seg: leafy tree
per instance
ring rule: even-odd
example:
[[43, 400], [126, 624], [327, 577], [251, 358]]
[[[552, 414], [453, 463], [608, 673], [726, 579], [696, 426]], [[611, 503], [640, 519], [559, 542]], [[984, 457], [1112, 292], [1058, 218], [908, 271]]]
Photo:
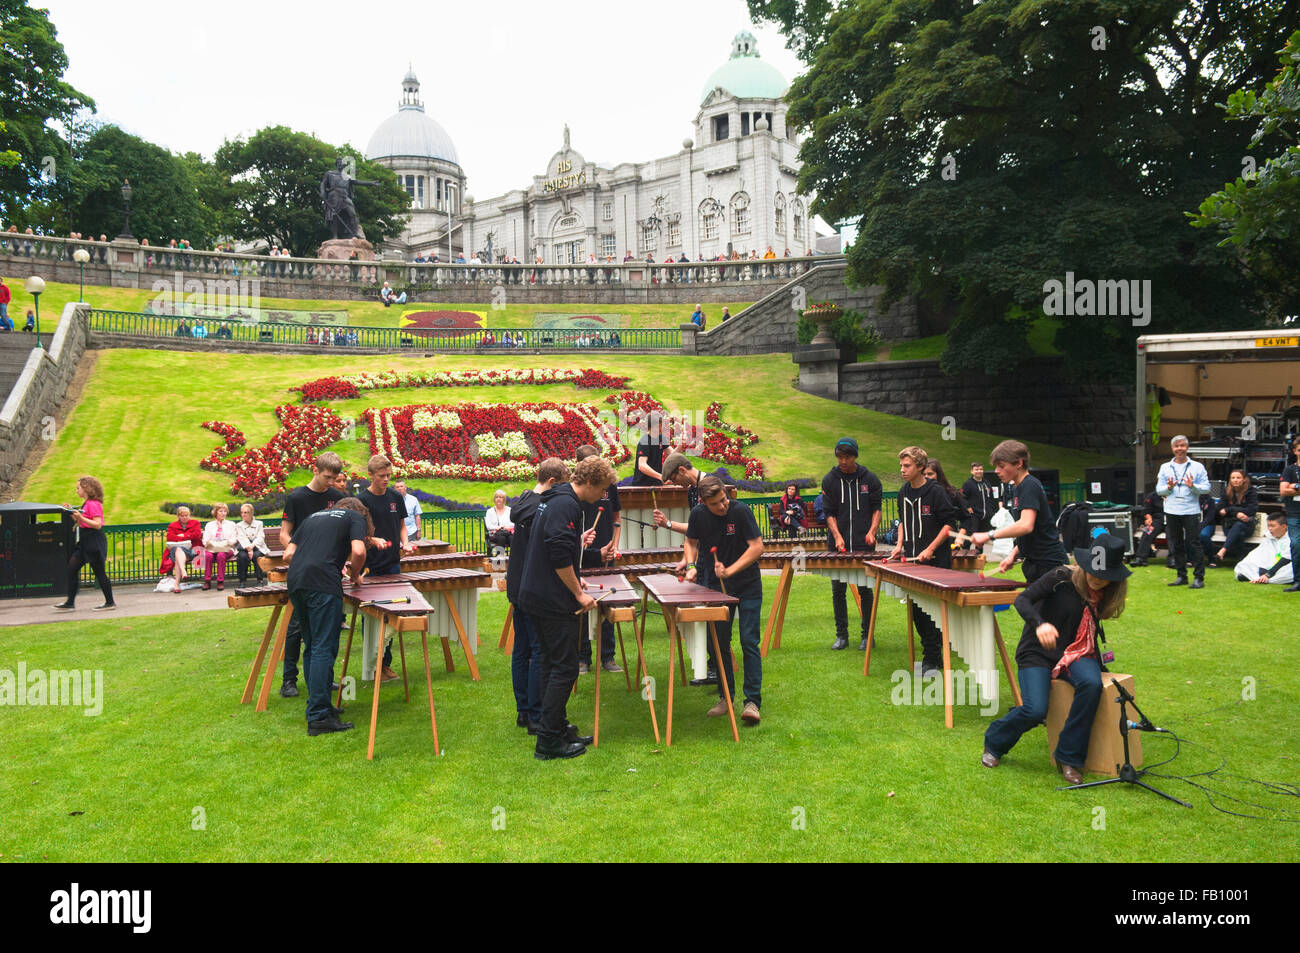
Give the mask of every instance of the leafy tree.
[[410, 200], [389, 169], [366, 160], [350, 146], [336, 147], [306, 134], [278, 126], [262, 129], [249, 138], [226, 141], [215, 155], [216, 170], [230, 185], [229, 214], [223, 217], [223, 230], [232, 237], [244, 240], [260, 240], [289, 249], [295, 255], [314, 256], [319, 245], [331, 237], [324, 222], [320, 183], [325, 173], [334, 167], [337, 156], [351, 157], [355, 165], [354, 178], [379, 182], [375, 185], [357, 185], [354, 190], [357, 215], [368, 241], [376, 243], [402, 233]]
[[1242, 327], [1255, 324], [1253, 293], [1235, 262], [1206, 235], [1187, 229], [1184, 214], [1240, 164], [1243, 143], [1213, 104], [1240, 86], [1265, 78], [1279, 38], [1300, 14], [1300, 0], [1191, 0], [845, 0], [748, 0], [753, 17], [777, 21], [809, 66], [788, 92], [791, 122], [804, 129], [800, 190], [817, 194], [813, 209], [831, 222], [861, 216], [860, 235], [848, 252], [850, 281], [883, 284], [888, 301], [909, 294], [956, 306], [944, 362], [945, 370], [1005, 370], [1030, 353], [1025, 338], [1032, 317], [1043, 314], [1046, 281], [1066, 278], [1151, 280], [1153, 305], [1150, 325], [1135, 328], [1130, 317], [1066, 317], [1054, 339], [1076, 373], [1127, 374], [1136, 334]]
[[68, 125], [78, 109], [95, 105], [91, 99], [61, 79], [67, 67], [67, 57], [45, 10], [29, 8], [25, 0], [0, 0], [0, 221], [27, 224], [23, 209], [32, 202], [45, 199], [68, 156], [67, 145], [50, 123]]
[[1281, 54], [1282, 70], [1258, 95], [1250, 88], [1233, 92], [1224, 108], [1228, 117], [1238, 121], [1259, 121], [1249, 146], [1253, 150], [1279, 138], [1285, 143], [1277, 154], [1267, 157], [1260, 168], [1253, 156], [1243, 161], [1243, 174], [1203, 201], [1197, 215], [1189, 214], [1195, 227], [1214, 227], [1228, 235], [1219, 244], [1235, 246], [1254, 280], [1261, 288], [1274, 320], [1300, 314], [1300, 144], [1300, 30], [1292, 34]]

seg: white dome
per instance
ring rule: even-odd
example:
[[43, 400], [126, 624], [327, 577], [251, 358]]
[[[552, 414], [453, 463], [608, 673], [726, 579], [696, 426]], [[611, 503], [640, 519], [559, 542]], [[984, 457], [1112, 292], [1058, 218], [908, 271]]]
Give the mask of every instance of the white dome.
[[434, 120], [425, 113], [422, 106], [405, 105], [378, 127], [370, 139], [366, 151], [368, 160], [403, 157], [414, 157], [440, 159], [459, 165], [458, 153], [448, 133]]

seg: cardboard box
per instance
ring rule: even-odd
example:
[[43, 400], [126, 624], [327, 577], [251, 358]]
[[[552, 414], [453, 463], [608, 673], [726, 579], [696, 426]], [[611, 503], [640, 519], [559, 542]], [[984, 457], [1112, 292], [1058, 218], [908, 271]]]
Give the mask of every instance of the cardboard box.
[[[1123, 760], [1123, 739], [1119, 728], [1120, 706], [1117, 701], [1119, 695], [1112, 682], [1118, 679], [1127, 691], [1136, 698], [1133, 677], [1125, 674], [1102, 672], [1103, 689], [1092, 728], [1084, 772], [1116, 777]], [[1068, 682], [1058, 679], [1052, 681], [1046, 725], [1049, 743], [1049, 758], [1055, 766], [1054, 755], [1058, 738], [1074, 698], [1074, 688]], [[1142, 765], [1141, 732], [1132, 729], [1128, 734], [1130, 758], [1135, 768]], [[1130, 720], [1137, 720], [1137, 714], [1130, 705], [1127, 709]]]

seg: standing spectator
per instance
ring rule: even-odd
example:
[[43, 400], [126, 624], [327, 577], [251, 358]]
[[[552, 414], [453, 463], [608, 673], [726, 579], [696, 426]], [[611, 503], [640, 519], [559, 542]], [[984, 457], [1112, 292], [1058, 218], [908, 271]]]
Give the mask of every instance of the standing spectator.
[[991, 527], [991, 518], [996, 509], [994, 490], [984, 479], [984, 465], [977, 460], [970, 465], [970, 478], [963, 484], [962, 491], [964, 501], [963, 510], [968, 513], [965, 530], [969, 536], [977, 532], [987, 532]]
[[235, 527], [227, 518], [229, 509], [225, 503], [217, 503], [213, 508], [213, 519], [205, 526], [202, 539], [205, 552], [203, 590], [210, 590], [213, 562], [217, 564], [217, 590], [223, 590], [226, 563], [235, 550], [237, 539]]
[[1187, 585], [1187, 563], [1190, 555], [1193, 564], [1194, 578], [1190, 588], [1199, 589], [1204, 587], [1205, 555], [1198, 537], [1200, 511], [1199, 496], [1211, 492], [1209, 477], [1203, 465], [1188, 456], [1189, 440], [1182, 434], [1172, 437], [1171, 448], [1175, 457], [1162, 465], [1157, 476], [1156, 490], [1165, 500], [1166, 533], [1174, 560], [1177, 577], [1170, 586]]
[[235, 525], [238, 580], [242, 587], [246, 582], [249, 568], [251, 563], [257, 582], [263, 582], [265, 576], [258, 562], [259, 555], [269, 555], [269, 549], [265, 541], [264, 524], [255, 517], [253, 504], [246, 503], [241, 506], [241, 520]]
[[704, 331], [706, 326], [706, 317], [703, 312], [701, 304], [697, 304], [695, 311], [691, 314], [690, 322], [698, 327], [700, 331]]
[[422, 512], [418, 499], [408, 491], [405, 481], [400, 479], [393, 483], [393, 489], [402, 496], [404, 503], [405, 517], [404, 519], [408, 541], [420, 538], [420, 519]]
[[721, 322], [725, 322], [732, 317], [727, 306], [723, 306], [720, 318]]
[[0, 278], [0, 330], [7, 331], [12, 331], [14, 328], [14, 324], [8, 315], [8, 307], [11, 300], [11, 293], [9, 289], [2, 278]]
[[76, 492], [84, 501], [79, 511], [67, 506], [78, 527], [77, 541], [69, 563], [67, 596], [64, 602], [55, 606], [56, 610], [73, 610], [78, 589], [80, 568], [88, 563], [103, 593], [104, 603], [93, 608], [99, 611], [116, 609], [111, 583], [104, 568], [107, 551], [102, 485], [94, 477], [84, 476], [77, 481]]
[[[1284, 503], [1289, 539], [1292, 565], [1300, 564], [1300, 438], [1296, 438], [1291, 445], [1292, 461], [1284, 470], [1280, 480], [1280, 495]], [[1300, 591], [1300, 571], [1295, 571], [1295, 583], [1283, 591], [1290, 592]]]

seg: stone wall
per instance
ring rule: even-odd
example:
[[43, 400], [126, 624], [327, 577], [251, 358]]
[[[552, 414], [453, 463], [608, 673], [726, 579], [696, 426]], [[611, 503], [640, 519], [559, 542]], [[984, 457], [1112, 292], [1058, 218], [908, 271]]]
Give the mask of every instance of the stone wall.
[[853, 289], [845, 286], [846, 264], [842, 259], [816, 266], [804, 275], [790, 281], [727, 322], [719, 322], [717, 310], [707, 314], [709, 323], [706, 332], [697, 336], [696, 349], [699, 354], [722, 355], [793, 352], [797, 345], [797, 326], [800, 314], [794, 305], [831, 301], [848, 310], [857, 310], [865, 314], [887, 340], [913, 339], [919, 335], [918, 305], [912, 300], [904, 300], [882, 311], [879, 302], [882, 288]]
[[1082, 383], [1064, 380], [1060, 358], [1043, 358], [1030, 362], [1015, 374], [1003, 378], [971, 373], [947, 377], [940, 372], [937, 361], [926, 360], [844, 364], [840, 370], [840, 400], [877, 411], [942, 425], [944, 417], [954, 417], [956, 428], [1004, 435], [1026, 441], [1043, 442], [1085, 451], [1129, 455], [1135, 414], [1133, 386], [1123, 383]]
[[48, 348], [33, 349], [22, 372], [0, 411], [0, 483], [10, 484], [15, 479], [32, 449], [51, 425], [57, 426], [58, 422], [45, 419], [54, 417], [75, 375], [86, 346], [88, 334], [88, 309], [85, 305], [70, 303], [65, 307], [59, 326]]

